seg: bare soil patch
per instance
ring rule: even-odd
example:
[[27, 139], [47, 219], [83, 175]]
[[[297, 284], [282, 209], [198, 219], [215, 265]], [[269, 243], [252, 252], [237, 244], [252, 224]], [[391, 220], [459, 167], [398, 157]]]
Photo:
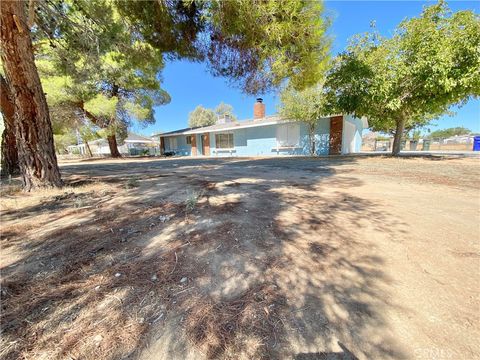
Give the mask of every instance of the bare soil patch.
[[475, 340], [480, 334], [478, 311], [480, 248], [478, 243], [480, 194], [478, 189], [479, 159], [431, 160], [430, 159], [352, 158], [322, 159], [188, 159], [109, 161], [63, 165], [62, 169], [68, 188], [27, 194], [16, 191], [14, 185], [2, 186], [0, 251], [1, 281], [1, 359], [121, 359], [126, 358], [159, 359], [181, 358], [190, 359], [336, 359], [479, 358], [480, 350]]

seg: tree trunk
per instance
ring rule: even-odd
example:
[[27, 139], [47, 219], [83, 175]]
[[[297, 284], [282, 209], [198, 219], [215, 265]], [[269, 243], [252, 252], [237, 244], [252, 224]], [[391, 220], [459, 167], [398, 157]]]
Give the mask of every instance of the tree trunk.
[[7, 122], [5, 120], [5, 127], [4, 131], [2, 135], [1, 144], [1, 176], [11, 176], [18, 175], [20, 172], [18, 160], [18, 155], [14, 131], [13, 124], [7, 126]]
[[41, 187], [62, 187], [62, 182], [54, 147], [53, 136], [49, 113], [45, 97], [34, 60], [33, 49], [25, 12], [25, 2], [14, 0], [3, 0], [1, 4], [0, 19], [1, 56], [6, 77], [11, 89], [12, 98], [14, 102], [14, 114], [15, 135], [24, 190], [28, 191]]
[[315, 155], [316, 147], [315, 129], [315, 125], [309, 125], [309, 129], [310, 145], [310, 155], [313, 156]]
[[14, 121], [14, 105], [11, 96], [9, 86], [4, 78], [0, 73], [0, 108], [3, 116], [4, 126], [1, 143], [1, 176], [15, 175], [19, 174], [18, 154], [16, 145]]
[[[118, 147], [115, 133], [112, 133], [114, 134], [108, 136], [107, 138], [109, 145], [111, 156], [114, 158], [118, 158], [122, 156], [118, 150]], [[118, 97], [119, 90], [119, 86], [115, 84], [112, 85], [111, 97]], [[112, 126], [112, 124], [115, 124], [115, 116], [110, 122], [109, 126]]]
[[93, 155], [90, 147], [88, 143], [89, 142], [85, 140], [85, 143], [87, 151], [89, 157], [93, 157]]
[[397, 157], [400, 153], [401, 149], [401, 142], [405, 127], [405, 117], [402, 117], [396, 120], [396, 127], [392, 149], [392, 155]]
[[115, 134], [114, 134], [112, 135], [107, 136], [107, 138], [110, 150], [111, 156], [114, 158], [118, 158], [122, 156], [118, 150], [118, 148]]

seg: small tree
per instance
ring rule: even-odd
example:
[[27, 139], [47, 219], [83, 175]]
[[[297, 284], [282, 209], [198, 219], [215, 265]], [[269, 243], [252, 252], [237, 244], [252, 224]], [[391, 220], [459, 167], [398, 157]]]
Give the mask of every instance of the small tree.
[[465, 104], [470, 97], [480, 97], [480, 18], [472, 11], [461, 11], [452, 14], [443, 0], [437, 4], [424, 9], [420, 17], [402, 21], [391, 39], [383, 38], [375, 33], [357, 37], [346, 52], [337, 57], [327, 82], [330, 100], [337, 111], [352, 113], [359, 117], [366, 116], [373, 130], [394, 133], [393, 155], [399, 154], [401, 139], [405, 132], [425, 125], [448, 111], [449, 107], [455, 104]]
[[214, 111], [218, 118], [223, 118], [227, 116], [232, 120], [237, 120], [237, 119], [233, 111], [233, 106], [229, 104], [227, 104], [222, 101], [221, 103], [217, 105]]
[[309, 136], [309, 151], [311, 156], [315, 155], [316, 149], [316, 140], [315, 135], [316, 129], [319, 119], [327, 114], [326, 105], [327, 103], [325, 94], [321, 85], [317, 85], [301, 91], [297, 91], [289, 86], [281, 92], [281, 105], [279, 111], [280, 115], [286, 119], [301, 122], [307, 125]]
[[194, 110], [189, 113], [189, 126], [191, 127], [208, 126], [212, 125], [216, 123], [217, 117], [214, 111], [210, 109], [206, 108], [205, 109], [202, 105], [198, 105]]

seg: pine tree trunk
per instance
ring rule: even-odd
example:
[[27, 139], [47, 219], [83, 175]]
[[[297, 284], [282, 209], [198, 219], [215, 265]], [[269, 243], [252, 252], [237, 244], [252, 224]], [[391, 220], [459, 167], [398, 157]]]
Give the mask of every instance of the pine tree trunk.
[[11, 176], [18, 175], [20, 172], [18, 160], [18, 155], [14, 131], [13, 124], [7, 126], [7, 122], [5, 120], [5, 127], [4, 131], [2, 135], [1, 144], [1, 176]]
[[310, 155], [313, 156], [315, 155], [316, 147], [315, 129], [315, 125], [309, 125], [309, 129], [310, 145]]
[[11, 96], [9, 87], [4, 77], [0, 74], [0, 106], [3, 117], [4, 125], [4, 129], [1, 142], [1, 176], [15, 175], [19, 174], [18, 154], [16, 146], [14, 120], [14, 105]]
[[396, 127], [392, 149], [392, 155], [397, 157], [400, 153], [401, 149], [401, 142], [405, 127], [405, 117], [400, 117], [396, 122]]
[[87, 153], [89, 157], [93, 157], [93, 155], [90, 147], [87, 140], [86, 142], [85, 140], [86, 150], [87, 148]]
[[1, 4], [0, 18], [1, 56], [6, 77], [11, 89], [12, 98], [14, 102], [14, 113], [15, 135], [24, 190], [29, 191], [36, 188], [45, 187], [62, 187], [62, 182], [54, 147], [52, 128], [45, 96], [43, 92], [34, 59], [33, 49], [25, 12], [25, 2], [13, 0], [3, 0]]
[[[118, 150], [118, 147], [115, 133], [112, 133], [114, 134], [108, 136], [107, 138], [109, 145], [111, 156], [114, 158], [118, 158], [122, 156]], [[119, 86], [115, 84], [112, 85], [111, 97], [118, 97], [119, 90]], [[110, 121], [110, 125], [114, 124], [115, 122], [115, 117]]]
[[110, 150], [111, 155], [113, 158], [117, 158], [121, 157], [121, 155], [118, 149], [116, 138], [115, 134], [107, 136], [107, 138]]

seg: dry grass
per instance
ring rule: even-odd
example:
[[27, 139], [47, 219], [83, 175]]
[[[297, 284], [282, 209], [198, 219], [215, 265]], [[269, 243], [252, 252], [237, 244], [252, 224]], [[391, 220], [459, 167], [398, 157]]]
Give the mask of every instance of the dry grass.
[[[130, 240], [152, 230], [153, 219], [168, 213], [172, 222], [181, 211], [178, 205], [167, 203], [145, 208], [133, 215], [128, 209], [122, 213], [97, 212], [97, 217], [81, 226], [73, 225], [56, 230], [30, 244], [22, 244], [23, 236], [28, 229], [35, 231], [35, 225], [11, 225], [1, 233], [2, 247], [23, 246], [32, 251], [32, 255], [22, 259], [22, 265], [27, 271], [15, 272], [18, 262], [3, 270], [2, 293], [2, 343], [0, 357], [7, 359], [23, 358], [28, 359], [57, 358], [105, 359], [125, 357], [137, 350], [147, 329], [164, 309], [164, 305], [172, 287], [178, 286], [180, 274], [174, 271], [177, 260], [175, 241], [163, 253], [148, 257]], [[91, 198], [91, 193], [76, 189], [77, 193], [50, 190], [42, 193], [40, 207], [47, 201], [49, 210], [56, 204], [56, 210], [66, 215], [82, 194]], [[61, 205], [69, 201], [69, 206], [64, 210]]]
[[[134, 358], [149, 344], [166, 332], [181, 345], [176, 348], [169, 339], [159, 343], [170, 357], [182, 358], [183, 347], [200, 358], [236, 359], [289, 358], [307, 351], [307, 356], [320, 356], [319, 349], [328, 349], [342, 333], [350, 349], [357, 342], [366, 349], [364, 358], [390, 358], [391, 343], [370, 348], [370, 339], [383, 339], [386, 327], [381, 314], [382, 299], [394, 299], [384, 290], [388, 286], [381, 270], [390, 263], [382, 261], [384, 253], [392, 249], [390, 256], [395, 260], [402, 242], [414, 235], [402, 232], [404, 227], [386, 206], [379, 206], [357, 190], [363, 185], [354, 178], [358, 172], [366, 173], [365, 185], [378, 175], [381, 182], [394, 178], [409, 185], [420, 177], [434, 183], [449, 184], [461, 174], [477, 174], [478, 168], [452, 160], [447, 167], [439, 167], [438, 162], [421, 160], [365, 159], [358, 166], [345, 165], [328, 171], [323, 167], [310, 166], [301, 172], [293, 171], [283, 181], [278, 173], [259, 170], [258, 178], [247, 178], [242, 167], [235, 177], [222, 178], [222, 173], [185, 174], [151, 173], [138, 178], [132, 173], [115, 175], [111, 170], [96, 182], [70, 178], [68, 188], [44, 190], [33, 194], [11, 192], [2, 198], [1, 264], [2, 268], [0, 359], [113, 359]], [[475, 249], [458, 247], [450, 252], [457, 259], [479, 258]], [[380, 238], [375, 244], [383, 247], [376, 251], [370, 238], [356, 233], [359, 228]], [[464, 179], [466, 190], [476, 185], [474, 175]], [[378, 161], [389, 161], [387, 169], [379, 169]], [[135, 179], [135, 186], [125, 190], [130, 179]], [[332, 181], [324, 180], [325, 174], [336, 175]], [[325, 357], [341, 354], [326, 351]], [[407, 319], [402, 313], [395, 313], [398, 318]], [[423, 243], [413, 240], [410, 246]]]
[[[222, 244], [222, 249], [239, 247], [234, 235], [235, 223], [226, 223], [213, 229], [180, 232], [159, 251], [147, 255], [140, 246], [142, 237], [165, 226], [181, 225], [197, 208], [197, 203], [208, 191], [195, 192], [195, 206], [189, 209], [185, 204], [164, 203], [115, 207], [112, 203], [123, 190], [122, 184], [112, 186], [89, 184], [62, 190], [49, 189], [33, 194], [20, 194], [13, 203], [9, 198], [5, 203], [4, 217], [18, 216], [19, 212], [13, 210], [20, 202], [27, 220], [22, 223], [13, 222], [3, 229], [0, 240], [4, 248], [23, 247], [30, 255], [20, 260], [25, 271], [15, 271], [20, 262], [14, 263], [3, 272], [2, 287], [2, 331], [0, 359], [42, 359], [59, 358], [82, 359], [115, 359], [133, 356], [148, 339], [149, 330], [164, 319], [172, 311], [178, 313], [185, 312], [185, 325], [191, 343], [210, 358], [233, 358], [240, 352], [254, 358], [265, 357], [266, 342], [280, 321], [279, 312], [285, 302], [276, 294], [274, 285], [260, 284], [231, 299], [220, 301], [200, 292], [188, 284], [196, 279], [211, 275], [205, 273], [205, 259], [195, 257], [196, 252]], [[39, 213], [67, 218], [80, 216], [92, 219], [66, 226], [47, 233], [28, 243], [23, 242], [24, 234], [35, 234]], [[211, 214], [219, 214], [215, 208], [202, 203], [201, 211], [209, 210]], [[206, 189], [214, 189], [207, 184]]]
[[187, 305], [189, 309], [185, 323], [186, 331], [190, 340], [209, 358], [215, 358], [238, 359], [240, 354], [246, 358], [253, 358], [257, 359], [266, 358], [270, 355], [266, 350], [267, 344], [277, 331], [277, 327], [281, 320], [281, 313], [286, 304], [285, 299], [279, 296], [276, 285], [264, 283], [250, 289], [235, 297], [226, 301], [214, 302], [210, 297], [198, 298], [190, 298]]

